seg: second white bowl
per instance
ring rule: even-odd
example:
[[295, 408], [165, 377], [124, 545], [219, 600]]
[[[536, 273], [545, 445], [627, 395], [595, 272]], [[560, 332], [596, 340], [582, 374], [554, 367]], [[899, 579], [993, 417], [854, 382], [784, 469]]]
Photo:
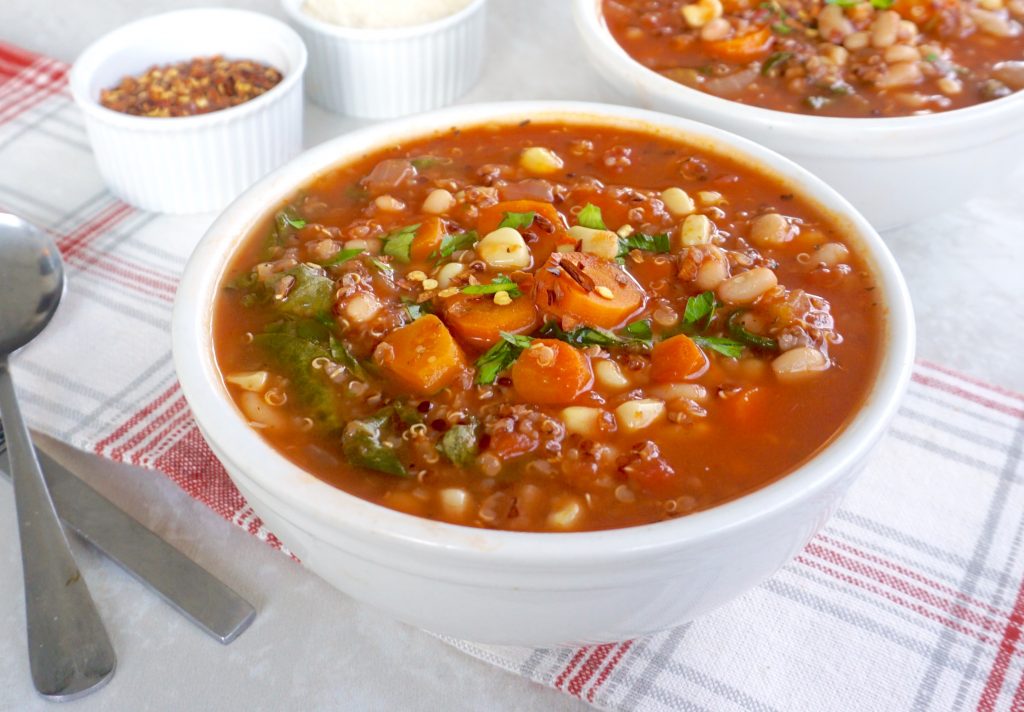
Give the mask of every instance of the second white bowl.
[[693, 89], [667, 78], [635, 61], [614, 39], [601, 15], [602, 0], [573, 0], [576, 25], [591, 60], [600, 75], [635, 104], [701, 121], [740, 135], [775, 150], [820, 176], [858, 208], [879, 231], [900, 227], [956, 206], [1010, 175], [1024, 153], [1024, 92], [983, 104], [938, 114], [895, 118], [842, 118], [801, 115], [742, 104]]

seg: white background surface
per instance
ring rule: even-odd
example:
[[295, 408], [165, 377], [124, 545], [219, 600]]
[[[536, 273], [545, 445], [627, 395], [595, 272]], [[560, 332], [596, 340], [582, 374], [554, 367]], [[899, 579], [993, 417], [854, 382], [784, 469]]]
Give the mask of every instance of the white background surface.
[[[471, 659], [420, 631], [392, 621], [342, 595], [305, 570], [189, 498], [165, 477], [42, 443], [61, 460], [76, 467], [87, 481], [248, 598], [259, 609], [255, 624], [227, 648], [204, 635], [115, 566], [76, 542], [74, 547], [118, 652], [118, 673], [104, 690], [65, 707], [74, 710], [287, 710], [340, 709], [479, 710], [486, 709], [553, 710], [584, 709], [582, 703]], [[919, 224], [885, 236], [904, 269], [915, 302], [919, 328], [919, 356], [1021, 392], [1024, 387], [1024, 156], [1007, 156], [1018, 168], [997, 192]], [[463, 101], [558, 98], [615, 102], [617, 97], [588, 66], [576, 42], [567, 0], [491, 0], [488, 34], [488, 58], [481, 83]], [[89, 42], [124, 22], [167, 9], [214, 4], [251, 8], [282, 16], [274, 0], [211, 3], [168, 0], [105, 0], [101, 3], [60, 0], [1, 0], [0, 39], [70, 62]], [[0, 710], [48, 708], [32, 691], [25, 650], [21, 573], [11, 488], [0, 481]], [[310, 146], [362, 123], [308, 108], [305, 141]]]

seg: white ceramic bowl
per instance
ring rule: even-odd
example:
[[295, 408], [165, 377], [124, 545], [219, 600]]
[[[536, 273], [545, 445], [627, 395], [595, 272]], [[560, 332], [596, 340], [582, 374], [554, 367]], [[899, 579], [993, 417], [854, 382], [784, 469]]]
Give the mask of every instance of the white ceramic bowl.
[[[892, 256], [871, 226], [836, 192], [795, 164], [746, 140], [688, 120], [625, 107], [563, 102], [464, 106], [354, 132], [311, 149], [246, 192], [213, 223], [187, 265], [174, 310], [172, 332], [175, 363], [184, 391], [205, 437], [255, 511], [306, 566], [343, 591], [402, 620], [438, 633], [484, 642], [536, 646], [624, 639], [671, 627], [709, 611], [755, 585], [792, 558], [824, 523], [892, 418], [908, 381], [914, 349], [914, 325], [908, 292]], [[865, 405], [843, 432], [807, 464], [765, 488], [715, 508], [663, 523], [606, 531], [562, 534], [492, 531], [432, 521], [383, 508], [324, 483], [277, 454], [247, 423], [232, 401], [215, 365], [211, 331], [212, 306], [227, 262], [252, 227], [317, 175], [371, 151], [446, 129], [489, 123], [513, 125], [526, 118], [579, 125], [612, 124], [683, 136], [702, 149], [739, 159], [778, 175], [792, 190], [817, 202], [836, 216], [875, 270], [888, 308], [884, 361]]]
[[[254, 182], [301, 151], [303, 106], [302, 79], [306, 64], [306, 50], [299, 36], [282, 22], [258, 13], [224, 9], [191, 9], [161, 14], [130, 23], [100, 38], [82, 53], [70, 70], [71, 93], [84, 114], [87, 131], [101, 175], [114, 195], [143, 210], [170, 213], [194, 213], [220, 210]], [[100, 90], [116, 86], [125, 75], [138, 75], [152, 66], [219, 54], [238, 59], [251, 59], [278, 68], [284, 79], [263, 95], [235, 107], [196, 116], [165, 118], [140, 117], [108, 110], [99, 103]]]
[[601, 0], [573, 0], [576, 25], [593, 65], [607, 82], [637, 105], [692, 118], [738, 134], [777, 151], [815, 173], [839, 191], [881, 231], [905, 225], [956, 206], [1008, 176], [1018, 166], [1024, 149], [1024, 92], [963, 109], [923, 116], [863, 119], [808, 116], [766, 109], [723, 99], [675, 82], [633, 60], [611, 35], [601, 13]]
[[307, 78], [307, 91], [313, 101], [336, 113], [365, 118], [389, 118], [423, 112], [451, 104], [470, 89], [479, 79], [484, 55], [486, 0], [473, 0], [463, 9], [449, 16], [425, 24], [407, 27], [362, 29], [341, 27], [320, 20], [302, 11], [304, 0], [282, 0], [282, 6], [294, 28], [299, 32], [310, 50], [310, 66]]

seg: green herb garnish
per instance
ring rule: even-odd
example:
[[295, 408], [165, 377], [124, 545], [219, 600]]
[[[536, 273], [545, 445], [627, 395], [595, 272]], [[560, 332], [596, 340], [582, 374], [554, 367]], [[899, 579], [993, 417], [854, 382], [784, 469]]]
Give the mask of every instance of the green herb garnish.
[[514, 363], [525, 348], [529, 346], [532, 341], [530, 337], [512, 334], [505, 332], [499, 332], [502, 339], [478, 358], [475, 364], [478, 370], [475, 382], [483, 385], [492, 384], [500, 373], [508, 368]]
[[393, 272], [394, 270], [390, 265], [372, 256], [368, 258], [371, 264], [375, 267], [382, 272]]
[[707, 291], [697, 296], [688, 298], [686, 304], [683, 317], [685, 325], [697, 326], [700, 330], [704, 330], [708, 328], [714, 315], [716, 309], [719, 304], [713, 291]]
[[410, 160], [411, 165], [418, 170], [426, 169], [441, 163], [442, 159], [432, 156], [422, 156]]
[[394, 230], [386, 234], [383, 238], [384, 242], [382, 250], [383, 254], [393, 257], [401, 262], [406, 263], [410, 261], [410, 253], [411, 245], [420, 224], [414, 224]]
[[740, 320], [742, 315], [746, 310], [742, 309], [738, 309], [731, 314], [727, 321], [727, 325], [730, 335], [746, 345], [765, 350], [773, 351], [778, 350], [778, 343], [775, 339], [755, 334], [746, 329], [742, 324]]
[[760, 72], [764, 76], [776, 76], [773, 73], [779, 66], [789, 60], [793, 56], [791, 52], [776, 52], [769, 56], [765, 61]]
[[494, 294], [501, 291], [506, 291], [512, 299], [518, 297], [522, 294], [515, 282], [509, 278], [503, 275], [499, 275], [490, 282], [490, 284], [470, 285], [463, 287], [461, 291], [466, 294], [475, 295]]
[[786, 24], [782, 22], [772, 23], [771, 28], [772, 30], [779, 34], [785, 35], [790, 34], [793, 30], [793, 28]]
[[429, 302], [418, 303], [406, 298], [402, 299], [403, 306], [410, 318], [410, 319], [415, 320], [427, 314], [433, 313]]
[[329, 341], [329, 349], [331, 357], [334, 361], [346, 367], [353, 376], [360, 380], [366, 381], [366, 372], [362, 365], [351, 353], [340, 340], [331, 335]]
[[625, 237], [619, 239], [619, 251], [616, 257], [625, 257], [631, 250], [635, 249], [659, 253], [666, 253], [670, 252], [670, 242], [668, 234], [657, 234], [653, 235], [644, 233], [633, 233]]
[[343, 249], [327, 260], [320, 263], [322, 266], [327, 267], [341, 264], [361, 254], [364, 250], [361, 248], [351, 248], [347, 249]]
[[876, 9], [885, 10], [891, 8], [893, 5], [895, 0], [870, 0], [870, 4]]
[[591, 203], [587, 203], [580, 211], [576, 218], [579, 225], [591, 229], [606, 230], [607, 228], [603, 220], [601, 209], [597, 206]]
[[528, 228], [533, 224], [536, 214], [535, 210], [526, 212], [505, 212], [503, 218], [498, 227], [510, 227], [518, 230]]
[[563, 329], [554, 321], [547, 321], [540, 331], [541, 335], [560, 340], [575, 346], [588, 346], [593, 345], [605, 347], [627, 346], [633, 344], [650, 345], [652, 338], [651, 328], [649, 320], [639, 320], [628, 325], [618, 334], [607, 329], [594, 327], [580, 327], [568, 332]]
[[442, 259], [450, 257], [454, 252], [472, 247], [478, 239], [478, 233], [472, 230], [454, 235], [447, 235], [443, 237], [439, 250], [439, 254]]
[[307, 223], [304, 219], [298, 217], [293, 208], [289, 207], [279, 212], [275, 216], [275, 220], [278, 227], [283, 231], [287, 226], [297, 230], [305, 227]]
[[690, 338], [700, 347], [710, 349], [730, 358], [738, 358], [742, 353], [744, 348], [744, 344], [738, 341], [723, 337], [713, 337], [697, 335]]

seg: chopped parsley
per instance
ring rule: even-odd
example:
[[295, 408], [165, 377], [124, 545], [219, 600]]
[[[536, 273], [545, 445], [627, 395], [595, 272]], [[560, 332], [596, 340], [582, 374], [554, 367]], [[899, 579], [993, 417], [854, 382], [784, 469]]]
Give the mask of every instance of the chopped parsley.
[[445, 235], [442, 239], [439, 251], [440, 258], [444, 259], [449, 257], [455, 252], [461, 250], [470, 248], [474, 245], [478, 238], [477, 232], [472, 230], [454, 235]]
[[634, 233], [624, 238], [619, 238], [619, 251], [616, 257], [623, 257], [628, 254], [631, 250], [636, 249], [658, 253], [668, 253], [670, 250], [669, 234], [657, 234], [653, 235], [644, 233]]
[[327, 267], [341, 264], [361, 254], [364, 250], [361, 248], [351, 248], [347, 249], [343, 249], [327, 260], [320, 262], [321, 266]]
[[775, 76], [775, 70], [780, 68], [782, 64], [789, 60], [794, 55], [790, 52], [783, 51], [774, 53], [767, 58], [762, 66], [761, 73], [764, 76]]
[[653, 338], [651, 327], [649, 320], [639, 320], [626, 326], [617, 334], [607, 329], [592, 327], [580, 327], [568, 332], [563, 329], [554, 321], [547, 322], [541, 329], [541, 335], [560, 340], [575, 346], [588, 346], [593, 345], [605, 347], [624, 346], [635, 344], [650, 346]]
[[484, 385], [492, 384], [499, 374], [508, 368], [516, 361], [523, 350], [529, 346], [532, 341], [530, 337], [511, 334], [503, 331], [499, 332], [502, 339], [477, 359], [476, 364], [477, 370], [476, 383]]
[[505, 212], [503, 218], [498, 227], [509, 227], [518, 230], [528, 228], [533, 224], [536, 214], [535, 210], [525, 212]]
[[513, 298], [519, 297], [522, 293], [519, 289], [517, 283], [503, 275], [499, 275], [490, 282], [490, 284], [470, 285], [463, 287], [461, 291], [466, 294], [472, 295], [495, 294], [501, 291], [505, 291]]
[[597, 206], [591, 203], [587, 203], [580, 211], [577, 217], [577, 221], [580, 226], [592, 229], [604, 230], [608, 229], [603, 220], [601, 209]]
[[729, 338], [721, 337], [713, 337], [697, 335], [690, 337], [698, 346], [712, 350], [730, 358], [737, 358], [742, 355], [744, 344], [738, 341]]
[[698, 327], [701, 331], [708, 328], [714, 315], [716, 309], [719, 304], [713, 291], [707, 291], [697, 296], [688, 298], [684, 312], [684, 324]]
[[384, 243], [382, 250], [383, 254], [390, 256], [401, 262], [406, 263], [410, 261], [410, 253], [411, 245], [420, 224], [418, 223], [393, 230], [383, 237]]

